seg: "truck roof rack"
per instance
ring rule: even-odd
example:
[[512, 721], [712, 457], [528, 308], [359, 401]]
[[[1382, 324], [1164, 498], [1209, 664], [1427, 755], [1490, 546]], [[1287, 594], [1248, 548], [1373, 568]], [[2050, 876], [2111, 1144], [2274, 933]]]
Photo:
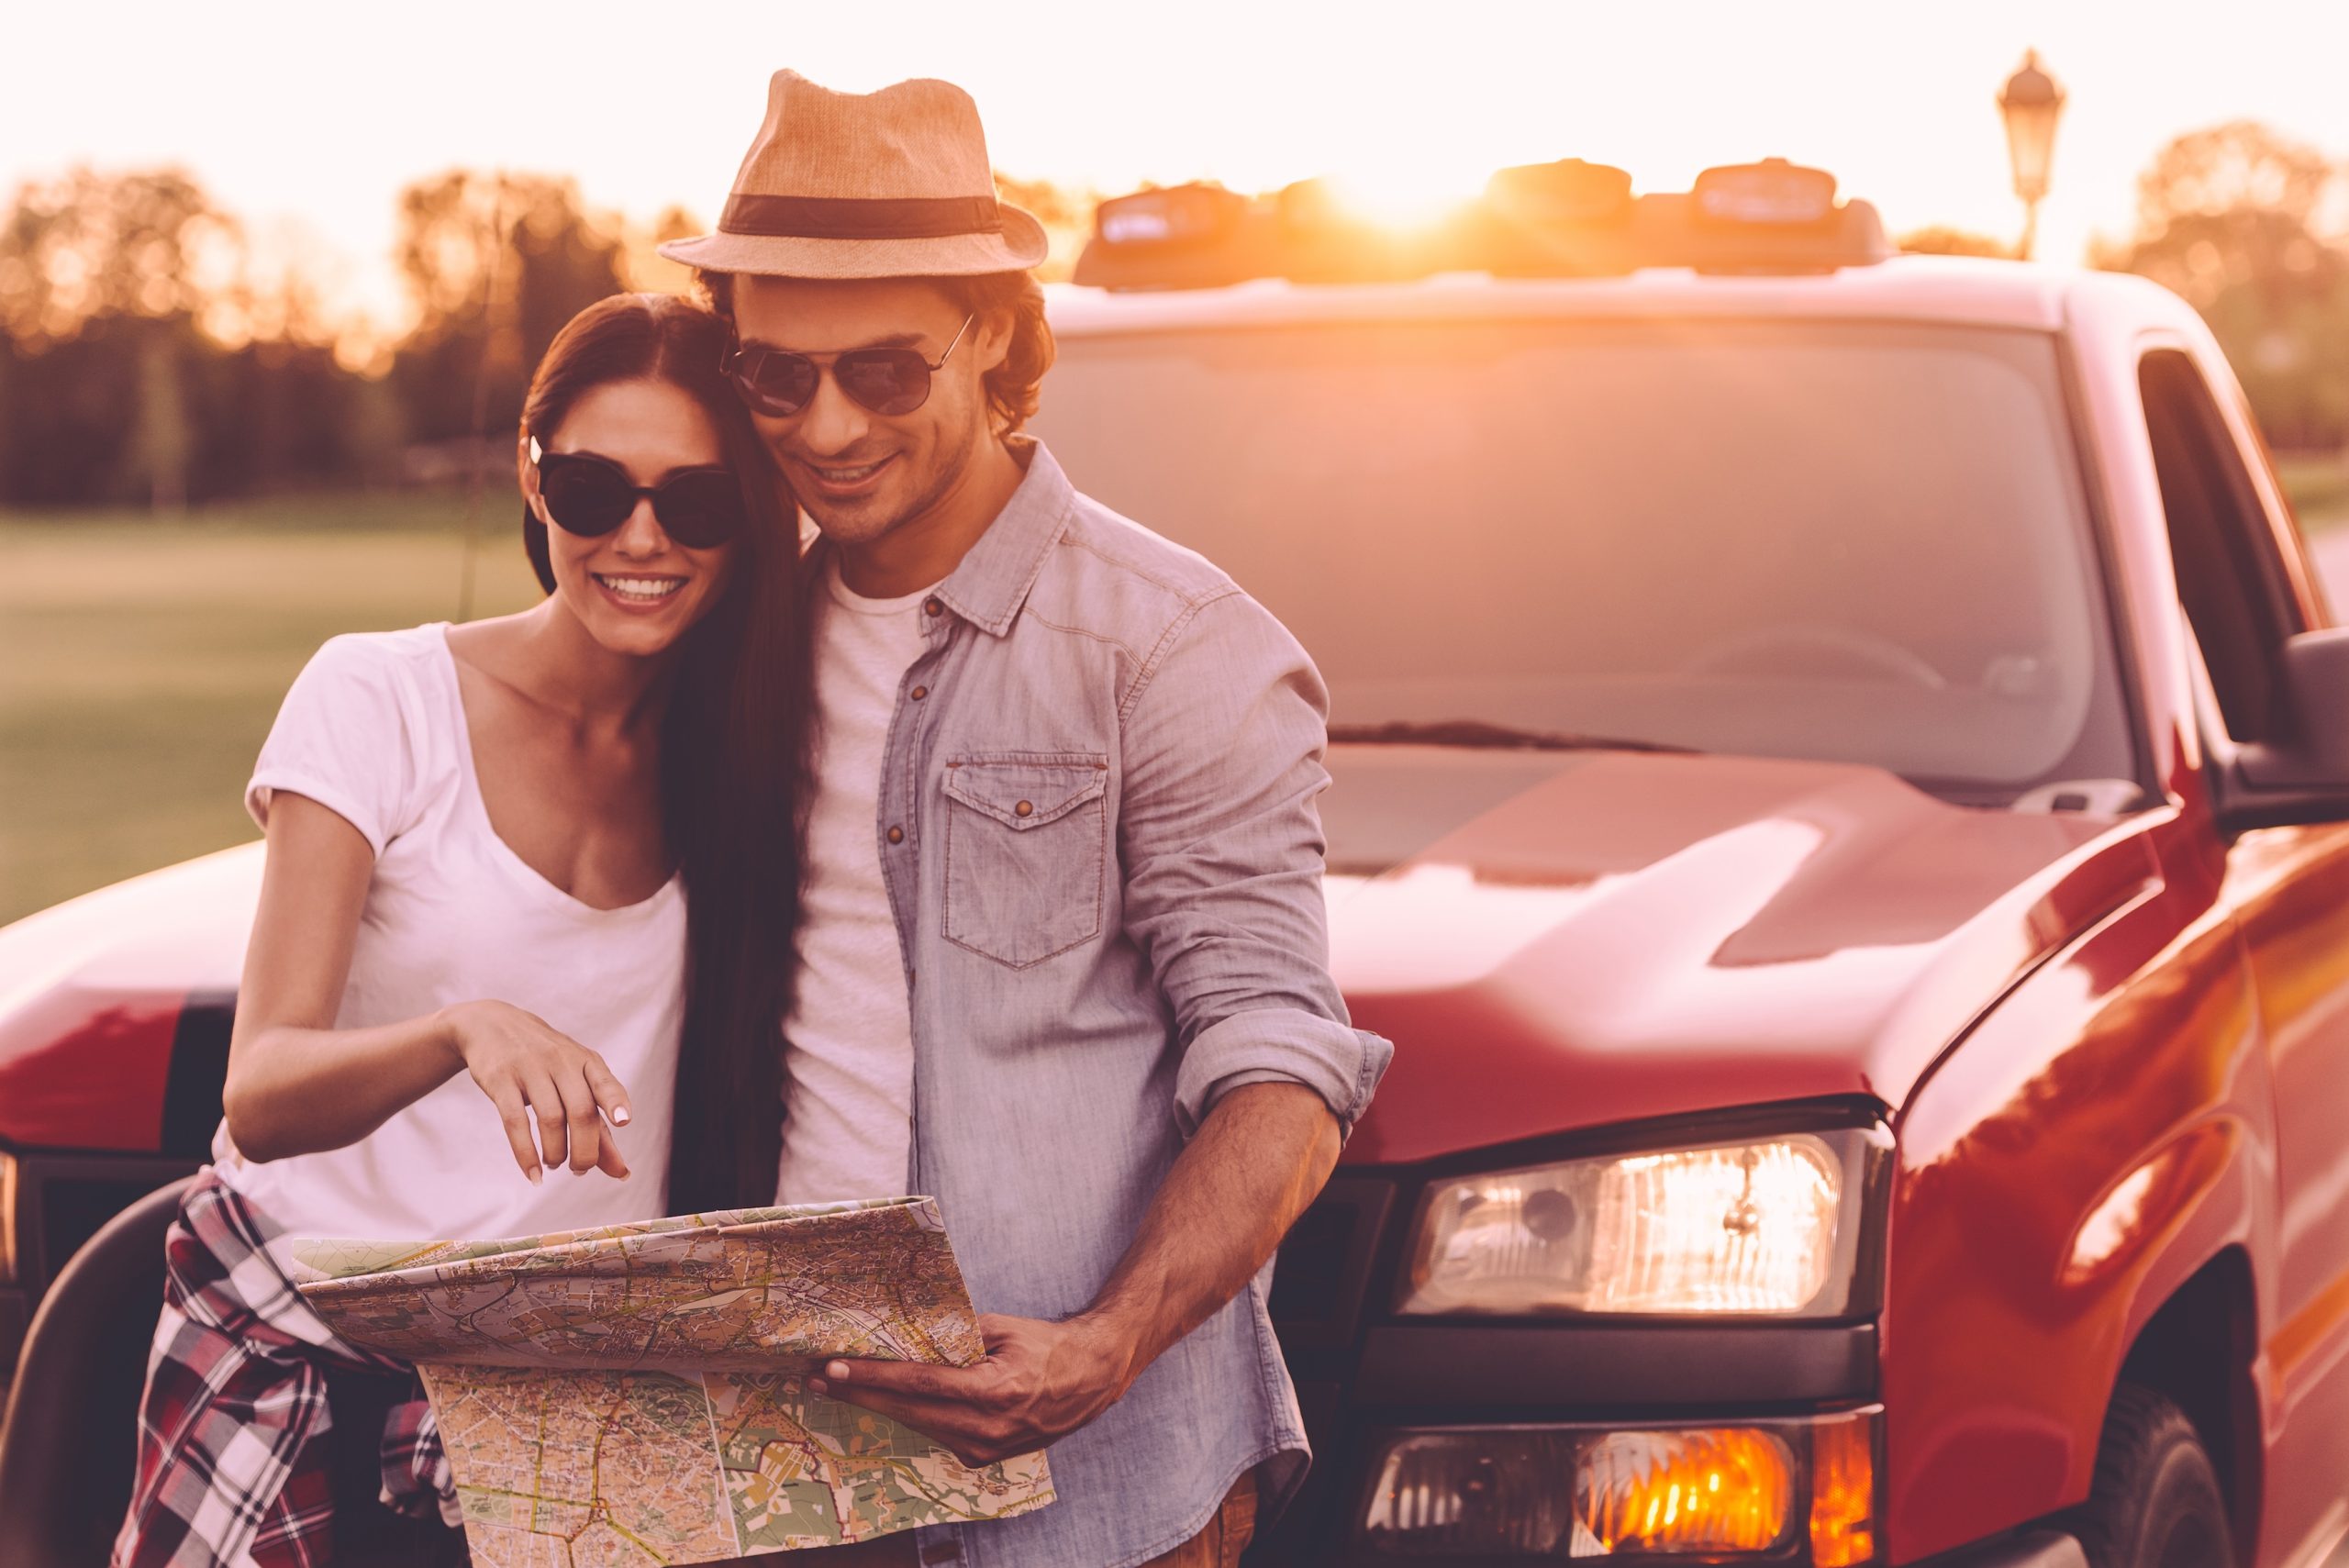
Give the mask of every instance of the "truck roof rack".
[[1255, 199], [1206, 183], [1149, 190], [1104, 201], [1096, 211], [1095, 232], [1077, 262], [1074, 282], [1118, 291], [1216, 287], [1264, 277], [1307, 282], [1400, 281], [1452, 271], [1548, 277], [1614, 276], [1647, 268], [1687, 268], [1709, 273], [1815, 274], [1878, 262], [1895, 254], [1876, 208], [1865, 200], [1839, 201], [1832, 174], [1773, 159], [1705, 170], [1688, 192], [1634, 195], [1625, 171], [1574, 160], [1505, 169], [1492, 176], [1483, 195], [1442, 222], [1420, 229], [1390, 229], [1352, 213], [1328, 180], [1308, 180]]

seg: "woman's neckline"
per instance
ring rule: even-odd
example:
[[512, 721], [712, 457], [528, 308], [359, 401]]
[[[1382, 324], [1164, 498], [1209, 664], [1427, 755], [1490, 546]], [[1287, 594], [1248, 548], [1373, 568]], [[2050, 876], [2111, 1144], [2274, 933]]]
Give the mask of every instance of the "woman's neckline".
[[521, 881], [567, 906], [573, 912], [593, 917], [614, 917], [643, 913], [677, 894], [682, 884], [682, 871], [674, 871], [661, 886], [637, 902], [607, 906], [589, 903], [552, 882], [519, 854], [498, 830], [481, 789], [471, 720], [465, 706], [459, 665], [450, 637], [452, 622], [433, 622], [451, 704], [458, 722], [458, 752], [462, 789], [475, 823], [492, 845], [494, 856]]

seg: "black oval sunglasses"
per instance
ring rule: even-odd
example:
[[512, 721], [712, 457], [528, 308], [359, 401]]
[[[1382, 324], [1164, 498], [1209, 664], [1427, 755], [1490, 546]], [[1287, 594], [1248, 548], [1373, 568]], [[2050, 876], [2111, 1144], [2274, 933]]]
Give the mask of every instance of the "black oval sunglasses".
[[613, 533], [630, 517], [640, 498], [651, 496], [656, 519], [675, 543], [690, 548], [712, 548], [730, 541], [740, 533], [746, 519], [740, 484], [731, 471], [720, 468], [697, 468], [674, 473], [657, 486], [638, 486], [618, 463], [594, 453], [545, 453], [534, 436], [528, 446], [549, 517], [568, 533], [596, 539]]
[[[930, 361], [910, 347], [878, 347], [846, 350], [828, 357], [830, 373], [844, 395], [867, 410], [885, 417], [898, 417], [917, 411], [927, 401], [934, 373], [943, 368], [975, 317], [967, 316], [938, 361]], [[721, 362], [721, 370], [750, 408], [773, 417], [792, 417], [803, 411], [815, 397], [827, 364], [806, 354], [756, 344], [730, 348]]]

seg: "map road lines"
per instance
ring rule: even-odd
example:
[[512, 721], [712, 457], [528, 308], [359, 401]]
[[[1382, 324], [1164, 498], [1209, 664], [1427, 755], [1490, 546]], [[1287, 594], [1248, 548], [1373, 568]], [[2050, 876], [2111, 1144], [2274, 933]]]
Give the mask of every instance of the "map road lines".
[[699, 1380], [651, 1373], [543, 1373], [506, 1369], [433, 1367], [425, 1373], [457, 1481], [472, 1558], [484, 1568], [607, 1568], [707, 1561], [740, 1554], [722, 1485], [711, 1459], [707, 1404]]
[[858, 1540], [907, 1528], [1005, 1518], [1048, 1505], [1055, 1497], [1043, 1452], [972, 1470], [930, 1439], [876, 1414], [805, 1390], [805, 1368], [829, 1356], [876, 1356], [940, 1364], [968, 1364], [985, 1354], [974, 1315], [934, 1199], [913, 1198], [710, 1214], [552, 1236], [484, 1242], [297, 1241], [294, 1250], [302, 1293], [329, 1327], [352, 1343], [417, 1362], [426, 1377], [475, 1562], [488, 1568], [639, 1568]]

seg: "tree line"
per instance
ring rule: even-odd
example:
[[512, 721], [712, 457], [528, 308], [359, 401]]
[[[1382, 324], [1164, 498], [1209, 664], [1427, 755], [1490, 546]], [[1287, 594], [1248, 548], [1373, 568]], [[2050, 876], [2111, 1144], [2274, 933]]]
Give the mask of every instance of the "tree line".
[[[317, 278], [299, 265], [258, 266], [251, 238], [184, 172], [167, 170], [105, 175], [84, 170], [18, 189], [0, 223], [0, 507], [137, 504], [169, 509], [197, 501], [283, 490], [429, 481], [451, 469], [435, 456], [513, 428], [529, 372], [562, 324], [584, 305], [625, 287], [678, 286], [682, 273], [651, 259], [654, 244], [702, 227], [679, 208], [643, 225], [586, 208], [573, 181], [544, 174], [451, 171], [413, 183], [399, 193], [395, 254], [410, 316], [396, 341], [355, 344], [347, 325], [328, 319]], [[2093, 264], [2142, 273], [2178, 291], [2202, 312], [2230, 355], [2272, 443], [2286, 449], [2349, 447], [2349, 246], [2341, 239], [2349, 171], [2317, 150], [2249, 121], [2192, 132], [2168, 144], [2141, 177], [2133, 233], [2097, 250]], [[1089, 220], [1090, 198], [1039, 182], [1005, 182], [1008, 195], [1046, 219], [1061, 252]], [[2000, 253], [1998, 242], [1943, 228], [1909, 237], [1911, 249]]]
[[[2349, 165], [2254, 121], [2240, 120], [2188, 133], [2167, 143], [2138, 178], [2133, 229], [2125, 239], [2098, 241], [2087, 259], [2092, 266], [2151, 277], [2185, 297], [2203, 317], [2230, 359], [2272, 447], [2300, 450], [2349, 449]], [[1996, 257], [2012, 253], [2000, 240], [1945, 226], [1904, 235], [1900, 245], [1908, 251]]]
[[572, 181], [540, 175], [454, 171], [410, 184], [399, 195], [395, 254], [412, 319], [399, 339], [371, 351], [326, 316], [317, 281], [297, 265], [259, 277], [246, 233], [185, 174], [173, 170], [107, 176], [79, 171], [19, 191], [0, 225], [0, 506], [139, 502], [167, 509], [192, 501], [285, 489], [401, 482], [420, 449], [514, 427], [529, 370], [561, 325], [583, 306], [631, 284], [631, 253], [695, 226], [684, 212], [669, 212], [646, 232], [584, 207]]
[[2282, 450], [2349, 447], [2349, 247], [2341, 238], [2345, 207], [2349, 207], [2349, 166], [2253, 121], [2239, 121], [2185, 135], [2167, 145], [2139, 179], [2136, 232], [2125, 242], [2099, 249], [2095, 264], [2145, 275], [2174, 289], [2197, 307], [2224, 348], [2272, 445]]

